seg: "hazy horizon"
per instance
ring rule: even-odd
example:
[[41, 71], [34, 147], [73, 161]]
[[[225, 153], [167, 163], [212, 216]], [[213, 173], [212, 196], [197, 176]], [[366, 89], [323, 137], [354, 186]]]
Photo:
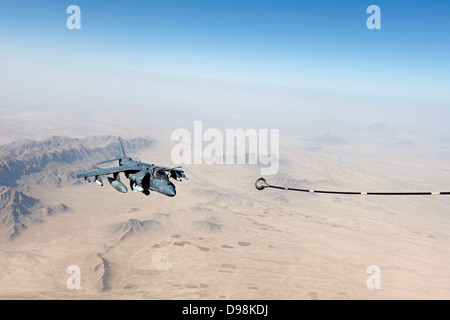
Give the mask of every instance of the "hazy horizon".
[[0, 111], [31, 109], [38, 111], [59, 110], [64, 113], [68, 110], [94, 111], [90, 120], [101, 120], [107, 110], [131, 120], [139, 114], [149, 116], [158, 113], [179, 113], [189, 121], [215, 119], [241, 122], [241, 126], [252, 126], [255, 122], [264, 127], [288, 128], [308, 124], [355, 127], [383, 123], [449, 137], [450, 59], [449, 22], [444, 13], [448, 4], [443, 1], [401, 4], [388, 1], [376, 2], [381, 9], [381, 30], [369, 30], [366, 26], [368, 1], [337, 3], [330, 2], [268, 1], [230, 1], [226, 3], [198, 1], [139, 2], [123, 3], [114, 0], [107, 3], [76, 1], [81, 10], [81, 30], [69, 30], [66, 26], [68, 1], [34, 1], [0, 2], [0, 69]]

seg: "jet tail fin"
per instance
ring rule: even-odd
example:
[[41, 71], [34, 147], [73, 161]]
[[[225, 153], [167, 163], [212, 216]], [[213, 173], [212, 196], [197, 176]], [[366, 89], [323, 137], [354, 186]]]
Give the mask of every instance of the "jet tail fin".
[[119, 160], [119, 161], [127, 157], [124, 151], [122, 139], [120, 137], [118, 138], [119, 144], [119, 154], [116, 158], [108, 160], [107, 160], [97, 163], [97, 165], [106, 163]]
[[119, 157], [122, 158], [126, 158], [126, 154], [125, 154], [123, 146], [122, 140], [119, 136], [118, 140], [119, 142]]

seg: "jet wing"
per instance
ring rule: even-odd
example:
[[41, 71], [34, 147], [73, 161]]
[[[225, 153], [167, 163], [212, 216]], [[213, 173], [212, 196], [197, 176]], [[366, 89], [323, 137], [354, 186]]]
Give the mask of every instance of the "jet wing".
[[104, 168], [103, 168], [83, 173], [77, 175], [77, 178], [81, 178], [85, 177], [94, 176], [106, 175], [111, 174], [118, 173], [126, 171], [136, 171], [136, 172], [141, 170], [139, 167], [135, 166], [116, 166], [118, 167]]

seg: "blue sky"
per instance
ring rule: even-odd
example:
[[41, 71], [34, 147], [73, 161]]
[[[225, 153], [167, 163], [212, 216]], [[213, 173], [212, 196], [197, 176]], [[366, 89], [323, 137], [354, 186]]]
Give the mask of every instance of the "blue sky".
[[[232, 110], [248, 117], [257, 109], [268, 118], [273, 118], [272, 110], [303, 113], [312, 107], [311, 116], [335, 119], [340, 115], [351, 121], [385, 121], [393, 119], [415, 122], [427, 120], [448, 123], [450, 103], [450, 3], [446, 1], [277, 1], [273, 0], [113, 1], [14, 1], [0, 0], [0, 66], [3, 70], [0, 80], [0, 101], [15, 106], [37, 104], [41, 106], [61, 103], [77, 93], [79, 98], [72, 101], [86, 106], [120, 104], [129, 102], [142, 106], [189, 108], [197, 110]], [[66, 25], [66, 7], [76, 3], [81, 9], [81, 30], [67, 30]], [[381, 8], [381, 30], [368, 30], [366, 8], [373, 3]], [[155, 90], [147, 92], [149, 86]]]

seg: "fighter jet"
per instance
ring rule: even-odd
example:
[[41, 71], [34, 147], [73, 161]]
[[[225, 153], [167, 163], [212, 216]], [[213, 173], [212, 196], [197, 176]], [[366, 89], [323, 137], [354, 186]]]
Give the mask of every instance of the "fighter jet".
[[103, 187], [103, 182], [101, 176], [112, 175], [112, 177], [106, 177], [110, 184], [118, 191], [125, 194], [128, 190], [124, 183], [120, 182], [120, 173], [124, 173], [126, 178], [130, 179], [130, 188], [135, 192], [141, 192], [147, 196], [153, 191], [172, 197], [176, 195], [176, 190], [175, 185], [168, 179], [171, 178], [181, 182], [183, 178], [188, 180], [180, 166], [171, 168], [149, 164], [134, 160], [130, 158], [125, 154], [123, 146], [122, 140], [119, 136], [119, 156], [113, 159], [104, 161], [97, 164], [98, 165], [118, 160], [119, 166], [108, 168], [102, 168], [92, 171], [78, 174], [76, 178], [83, 178], [92, 186], [90, 177], [94, 177], [94, 182]]

